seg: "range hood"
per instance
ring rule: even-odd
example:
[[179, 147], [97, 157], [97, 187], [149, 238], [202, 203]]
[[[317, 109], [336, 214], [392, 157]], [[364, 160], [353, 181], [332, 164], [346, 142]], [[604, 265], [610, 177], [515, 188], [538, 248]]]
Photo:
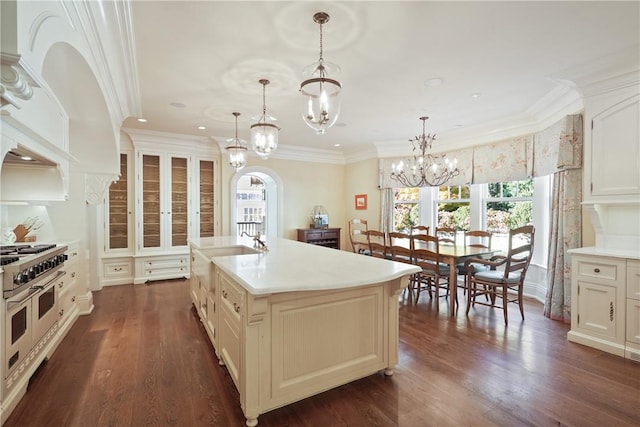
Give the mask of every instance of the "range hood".
[[22, 146], [18, 145], [6, 152], [0, 170], [0, 203], [30, 203], [37, 204], [42, 202], [59, 201], [64, 201], [68, 198], [63, 170], [57, 161], [52, 160]]

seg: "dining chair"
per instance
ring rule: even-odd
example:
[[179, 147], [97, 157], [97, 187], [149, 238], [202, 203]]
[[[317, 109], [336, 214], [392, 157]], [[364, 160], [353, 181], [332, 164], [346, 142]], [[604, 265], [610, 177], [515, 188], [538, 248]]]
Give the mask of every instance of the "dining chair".
[[[485, 249], [491, 249], [492, 236], [492, 232], [481, 230], [464, 231], [464, 243], [465, 247], [473, 247]], [[466, 273], [464, 263], [464, 261], [456, 265], [457, 275], [463, 275], [463, 285], [457, 285], [463, 288], [463, 294], [466, 294]], [[471, 264], [475, 272], [484, 271], [490, 269], [486, 265], [475, 263]]]
[[[501, 255], [495, 256], [488, 260], [477, 258], [470, 258], [465, 261], [467, 292], [467, 303], [466, 314], [468, 315], [471, 307], [477, 304], [503, 309], [505, 325], [508, 325], [507, 303], [517, 303], [520, 309], [522, 320], [524, 320], [524, 312], [522, 299], [523, 295], [524, 280], [533, 254], [535, 230], [534, 226], [529, 225], [510, 230], [509, 235], [508, 251], [506, 256]], [[489, 269], [482, 271], [475, 271], [471, 266], [477, 263], [485, 266]], [[490, 299], [486, 302], [479, 302], [476, 298], [482, 295], [487, 295]], [[502, 298], [502, 306], [496, 305], [497, 298]]]
[[443, 227], [436, 227], [435, 231], [435, 235], [442, 244], [449, 244], [455, 246], [457, 245], [457, 234], [455, 228]]
[[362, 219], [358, 218], [354, 218], [349, 221], [348, 225], [349, 229], [349, 236], [352, 249], [354, 253], [366, 254], [369, 250], [369, 246], [367, 237], [366, 232], [368, 229], [368, 224], [367, 220]]
[[369, 230], [366, 232], [369, 249], [369, 254], [374, 257], [383, 258], [388, 259], [386, 236], [385, 233], [377, 230]]
[[429, 293], [429, 297], [433, 297], [432, 293], [435, 293], [436, 309], [439, 310], [440, 289], [446, 289], [445, 298], [449, 293], [449, 265], [440, 262], [440, 243], [437, 237], [423, 234], [413, 236], [414, 241], [412, 255], [414, 264], [423, 270], [417, 273], [414, 282], [414, 286], [416, 293], [415, 301], [417, 304], [422, 288], [426, 289]]
[[[390, 232], [388, 235], [388, 244], [389, 242], [388, 250], [393, 261], [401, 262], [411, 264], [413, 263], [412, 252], [412, 236], [408, 234], [400, 232]], [[410, 301], [412, 299], [415, 275], [412, 275], [409, 279], [409, 283], [407, 287], [403, 292], [408, 292]]]
[[411, 233], [412, 235], [419, 234], [424, 234], [428, 235], [430, 230], [429, 226], [417, 225], [411, 227]]

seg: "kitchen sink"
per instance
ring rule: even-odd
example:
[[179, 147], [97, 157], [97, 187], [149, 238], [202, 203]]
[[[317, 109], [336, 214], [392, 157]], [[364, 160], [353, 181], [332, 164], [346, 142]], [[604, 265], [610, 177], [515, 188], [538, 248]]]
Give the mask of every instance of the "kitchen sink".
[[202, 249], [198, 251], [207, 258], [223, 256], [243, 255], [248, 254], [258, 254], [261, 252], [257, 249], [246, 246], [240, 245], [236, 246], [213, 248]]

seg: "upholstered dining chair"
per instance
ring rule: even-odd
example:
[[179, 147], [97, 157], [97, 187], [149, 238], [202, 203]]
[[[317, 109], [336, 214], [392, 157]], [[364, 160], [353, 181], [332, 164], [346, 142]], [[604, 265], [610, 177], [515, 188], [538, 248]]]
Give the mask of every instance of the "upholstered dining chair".
[[[532, 225], [528, 225], [510, 230], [508, 250], [506, 256], [501, 255], [495, 256], [488, 260], [477, 258], [470, 258], [465, 261], [465, 267], [467, 278], [467, 303], [466, 314], [468, 315], [471, 307], [477, 304], [503, 309], [505, 325], [508, 323], [507, 303], [517, 303], [520, 309], [522, 320], [524, 320], [524, 312], [522, 300], [525, 276], [533, 254], [535, 230]], [[482, 271], [476, 271], [471, 267], [475, 264], [481, 264], [489, 269]], [[476, 298], [482, 295], [487, 295], [490, 299], [486, 302], [479, 302]], [[502, 299], [501, 306], [495, 304], [498, 298]]]
[[363, 254], [368, 252], [369, 246], [367, 237], [366, 232], [368, 229], [368, 224], [367, 220], [362, 219], [358, 218], [354, 218], [350, 220], [348, 225], [349, 229], [349, 236], [353, 252]]
[[[465, 247], [474, 247], [486, 249], [491, 249], [492, 236], [492, 232], [481, 230], [464, 231], [464, 243]], [[464, 283], [461, 287], [465, 288], [462, 292], [466, 294], [466, 273], [464, 265], [464, 261], [456, 265], [457, 275], [463, 275]], [[490, 268], [486, 266], [476, 263], [471, 265], [476, 272], [487, 270]]]
[[449, 265], [440, 262], [440, 252], [439, 247], [440, 243], [437, 237], [429, 235], [413, 235], [414, 243], [412, 254], [413, 256], [413, 263], [423, 270], [415, 275], [414, 288], [416, 293], [415, 300], [417, 304], [422, 288], [426, 289], [431, 297], [434, 292], [435, 296], [436, 309], [439, 310], [440, 289], [446, 289], [444, 297], [448, 296], [448, 291], [449, 287], [448, 283], [450, 271]]
[[371, 230], [371, 229], [366, 232], [369, 249], [369, 254], [374, 257], [389, 259], [387, 251], [387, 244], [386, 237], [385, 233], [377, 230]]

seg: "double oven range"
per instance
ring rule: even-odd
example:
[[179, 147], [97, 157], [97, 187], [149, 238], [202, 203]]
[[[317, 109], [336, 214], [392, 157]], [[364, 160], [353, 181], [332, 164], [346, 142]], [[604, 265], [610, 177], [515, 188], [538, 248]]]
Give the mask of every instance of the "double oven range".
[[0, 268], [2, 268], [3, 293], [5, 318], [4, 350], [2, 371], [6, 386], [11, 383], [34, 357], [27, 359], [32, 350], [37, 351], [42, 350], [44, 338], [57, 323], [58, 317], [57, 302], [58, 298], [57, 291], [62, 285], [67, 246], [53, 244], [19, 245], [0, 246]]

